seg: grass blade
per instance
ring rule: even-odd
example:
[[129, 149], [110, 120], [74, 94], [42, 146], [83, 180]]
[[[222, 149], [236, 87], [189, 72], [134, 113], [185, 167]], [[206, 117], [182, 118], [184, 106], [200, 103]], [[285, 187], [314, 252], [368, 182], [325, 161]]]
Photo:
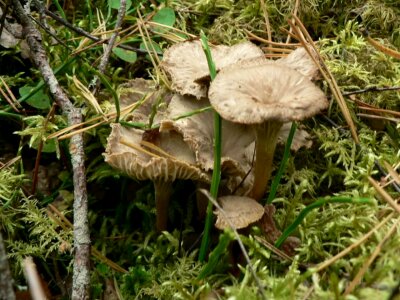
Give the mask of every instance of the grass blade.
[[[216, 199], [218, 195], [218, 190], [220, 181], [221, 173], [221, 118], [218, 113], [214, 112], [214, 138], [215, 136], [214, 145], [214, 163], [211, 186], [210, 192], [212, 197]], [[199, 261], [204, 261], [206, 256], [207, 251], [209, 246], [210, 234], [212, 224], [213, 220], [213, 211], [212, 213], [213, 206], [212, 202], [208, 201], [207, 209], [204, 232], [200, 248], [199, 257]], [[206, 56], [210, 72], [211, 82], [216, 76], [216, 68], [214, 63], [212, 59], [211, 53], [206, 36], [203, 32], [200, 33], [202, 46]]]
[[275, 197], [280, 180], [286, 167], [287, 163], [290, 153], [290, 149], [296, 129], [297, 129], [297, 124], [293, 121], [291, 127], [286, 143], [282, 160], [278, 171], [273, 180], [269, 194], [266, 203], [270, 205]]

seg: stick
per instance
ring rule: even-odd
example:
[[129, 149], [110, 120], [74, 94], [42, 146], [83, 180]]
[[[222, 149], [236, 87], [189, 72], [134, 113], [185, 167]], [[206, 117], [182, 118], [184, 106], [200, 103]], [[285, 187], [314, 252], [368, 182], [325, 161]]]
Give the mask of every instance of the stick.
[[[109, 60], [113, 48], [117, 38], [119, 34], [119, 30], [117, 30], [121, 27], [125, 14], [126, 4], [126, 0], [120, 0], [120, 5], [115, 26], [115, 31], [112, 35], [105, 50], [98, 68], [100, 74], [104, 74], [106, 69], [106, 66]], [[93, 89], [93, 94], [94, 96], [97, 92], [100, 86], [100, 80], [98, 76], [95, 76], [94, 80], [93, 81], [94, 91]]]
[[[353, 138], [356, 144], [359, 144], [359, 140], [355, 124], [354, 123], [349, 110], [337, 83], [334, 77], [329, 69], [320, 55], [318, 50], [314, 42], [304, 26], [298, 17], [292, 14], [292, 16], [295, 22], [288, 20], [289, 24], [296, 34], [296, 36], [301, 42], [308, 53], [320, 70], [322, 75], [328, 84], [336, 100], [350, 129]], [[313, 49], [318, 56], [318, 60], [312, 55], [308, 45]]]
[[382, 198], [398, 213], [400, 214], [400, 205], [383, 189], [372, 177], [368, 176], [368, 179], [370, 183], [375, 189]]
[[15, 300], [15, 294], [13, 288], [13, 279], [10, 272], [9, 265], [6, 252], [5, 249], [3, 239], [1, 232], [0, 233], [0, 299], [4, 299]]
[[351, 95], [364, 93], [371, 92], [389, 91], [396, 90], [400, 90], [400, 86], [384, 87], [379, 87], [373, 86], [367, 88], [358, 90], [343, 92], [342, 93], [343, 96], [347, 96]]
[[35, 264], [33, 261], [32, 257], [26, 257], [23, 261], [23, 266], [24, 274], [25, 278], [28, 283], [30, 294], [33, 300], [43, 300], [48, 299], [43, 289], [39, 275]]
[[[46, 9], [45, 13], [52, 18], [65, 26], [75, 32], [81, 35], [86, 37], [91, 40], [95, 42], [104, 43], [109, 43], [109, 40], [102, 40], [102, 39], [91, 34], [81, 28], [73, 26], [72, 24], [50, 11]], [[130, 45], [118, 45], [118, 47], [127, 50], [135, 51], [139, 54], [146, 54], [149, 52], [146, 50], [137, 48], [129, 46]]]
[[[72, 137], [70, 143], [70, 151], [73, 175], [74, 191], [74, 203], [73, 207], [74, 213], [74, 251], [73, 276], [72, 299], [81, 300], [89, 299], [90, 275], [90, 242], [87, 212], [87, 194], [84, 161], [83, 140], [83, 134], [77, 134]], [[68, 122], [69, 126], [83, 122], [80, 110], [76, 109], [63, 90], [60, 86], [49, 64], [46, 53], [41, 43], [42, 38], [40, 33], [34, 26], [31, 20], [25, 12], [21, 4], [18, 0], [13, 0], [14, 11], [24, 29], [24, 34], [31, 51], [33, 61], [41, 72], [44, 80], [49, 87], [50, 92], [58, 105], [62, 108], [63, 113], [67, 115]]]

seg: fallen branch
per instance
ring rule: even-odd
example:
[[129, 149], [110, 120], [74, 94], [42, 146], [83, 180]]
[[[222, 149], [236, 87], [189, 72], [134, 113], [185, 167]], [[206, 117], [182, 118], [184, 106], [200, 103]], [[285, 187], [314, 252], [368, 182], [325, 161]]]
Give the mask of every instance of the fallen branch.
[[[90, 270], [90, 241], [87, 214], [88, 208], [84, 160], [83, 139], [83, 134], [77, 134], [72, 137], [70, 143], [70, 151], [73, 175], [74, 191], [74, 251], [73, 276], [72, 299], [89, 299]], [[14, 11], [24, 29], [25, 38], [30, 48], [32, 59], [40, 71], [45, 82], [49, 87], [50, 92], [57, 103], [67, 117], [69, 126], [82, 123], [82, 116], [80, 110], [74, 107], [66, 94], [60, 86], [49, 64], [46, 52], [41, 43], [42, 38], [40, 33], [35, 27], [33, 23], [18, 0], [13, 0]]]

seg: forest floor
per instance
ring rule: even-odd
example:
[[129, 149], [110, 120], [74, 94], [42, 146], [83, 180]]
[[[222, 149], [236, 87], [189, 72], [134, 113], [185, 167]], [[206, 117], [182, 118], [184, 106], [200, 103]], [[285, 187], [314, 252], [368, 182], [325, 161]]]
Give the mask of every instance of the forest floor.
[[[101, 3], [66, 1], [32, 5], [30, 12], [13, 0], [0, 5], [0, 86], [0, 287], [0, 298], [12, 299], [14, 291], [19, 298], [35, 290], [51, 299], [282, 299], [400, 299], [400, 204], [400, 122], [400, 8], [394, 0], [318, 1], [313, 0], [269, 1], [190, 0], [154, 1], [109, 0]], [[233, 65], [250, 54], [250, 50], [238, 52], [236, 61], [225, 63], [232, 51], [247, 40], [268, 66], [281, 64], [300, 48], [307, 49], [304, 61], [296, 58], [273, 72], [294, 68], [294, 73], [271, 81], [271, 91], [284, 82], [279, 94], [289, 93], [291, 76], [299, 76], [321, 95], [308, 105], [313, 112], [310, 118], [286, 117], [286, 133], [280, 134], [271, 165], [271, 179], [258, 202], [263, 212], [245, 229], [232, 229], [230, 222], [223, 231], [213, 227], [215, 217], [225, 214], [211, 204], [215, 195], [251, 195], [255, 179], [255, 145], [262, 139], [251, 128], [220, 116], [215, 94], [230, 95], [235, 85], [228, 83], [225, 90], [216, 88], [219, 78], [235, 73], [250, 74], [253, 67]], [[272, 75], [263, 79], [238, 79], [239, 88], [248, 86], [257, 97], [261, 97]], [[245, 218], [254, 211], [238, 212], [239, 206], [233, 208], [232, 222]], [[205, 58], [208, 45], [217, 68], [215, 82], [212, 68]], [[293, 99], [283, 111], [299, 109]], [[41, 284], [31, 286], [36, 268]], [[245, 109], [233, 108], [235, 121]], [[202, 59], [204, 69], [194, 70]], [[222, 118], [222, 132], [215, 126]], [[184, 49], [175, 55], [171, 47]], [[144, 165], [162, 174], [154, 175]], [[184, 47], [195, 44], [197, 51]], [[193, 79], [195, 70], [202, 74]], [[218, 46], [226, 52], [217, 54]]]

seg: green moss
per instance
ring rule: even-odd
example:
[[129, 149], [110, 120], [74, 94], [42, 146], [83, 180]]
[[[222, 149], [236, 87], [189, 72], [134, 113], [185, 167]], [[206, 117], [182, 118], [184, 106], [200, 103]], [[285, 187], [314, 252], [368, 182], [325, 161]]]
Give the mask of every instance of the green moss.
[[[379, 180], [380, 175], [374, 163], [386, 161], [395, 165], [400, 159], [399, 143], [400, 127], [392, 121], [373, 122], [356, 115], [364, 112], [353, 100], [359, 100], [382, 109], [399, 110], [400, 95], [398, 91], [368, 92], [345, 98], [357, 126], [360, 142], [357, 146], [347, 129], [342, 113], [323, 81], [322, 85], [331, 101], [327, 116], [340, 126], [334, 127], [319, 116], [303, 124], [313, 136], [313, 147], [292, 154], [274, 201], [277, 211], [275, 217], [278, 227], [283, 230], [293, 221], [302, 209], [320, 197], [331, 195], [377, 198], [377, 205], [329, 204], [311, 212], [294, 233], [302, 241], [292, 262], [284, 262], [254, 238], [262, 233], [256, 229], [241, 237], [249, 253], [251, 261], [269, 299], [301, 299], [308, 295], [310, 299], [386, 299], [398, 283], [400, 264], [398, 253], [400, 240], [394, 237], [389, 239], [353, 294], [346, 297], [341, 296], [346, 287], [369, 258], [392, 224], [392, 220], [366, 242], [319, 274], [304, 273], [304, 264], [319, 264], [351, 245], [381, 221], [387, 207], [367, 181], [367, 177], [372, 176]], [[182, 228], [182, 232], [175, 231], [158, 235], [153, 232], [155, 215], [152, 185], [148, 182], [136, 182], [111, 169], [105, 164], [102, 155], [110, 127], [106, 125], [90, 131], [86, 134], [87, 173], [90, 201], [91, 238], [96, 249], [129, 271], [125, 274], [119, 274], [93, 257], [92, 298], [100, 298], [105, 289], [107, 280], [115, 279], [116, 287], [125, 299], [198, 299], [210, 293], [217, 293], [221, 299], [259, 299], [256, 284], [247, 267], [236, 265], [241, 255], [230, 251], [223, 254], [217, 268], [202, 281], [197, 279], [203, 267], [196, 259], [198, 246], [195, 242], [200, 236], [203, 224], [197, 218], [194, 196], [194, 186], [181, 183], [174, 184], [175, 193], [170, 212], [171, 228]], [[298, 14], [315, 41], [343, 92], [373, 87], [400, 86], [400, 61], [373, 48], [361, 34], [361, 29], [368, 29], [370, 36], [389, 48], [398, 50], [400, 46], [400, 8], [396, 0], [339, 1], [305, 0], [300, 2]], [[24, 192], [25, 175], [15, 170], [0, 167], [0, 220], [2, 228], [6, 233], [8, 250], [14, 270], [19, 271], [21, 259], [28, 255], [34, 256], [39, 267], [50, 282], [55, 282], [53, 273], [58, 272], [64, 281], [68, 281], [71, 273], [72, 232], [59, 226], [48, 217], [46, 209], [34, 196], [30, 197]], [[263, 10], [259, 1], [201, 0], [196, 1], [174, 0], [161, 4], [174, 8], [177, 19], [176, 27], [196, 35], [203, 29], [212, 43], [234, 44], [247, 38], [246, 29], [263, 38], [267, 37]], [[47, 112], [30, 111], [18, 133], [33, 145], [51, 133], [65, 126], [65, 118], [58, 115], [45, 125]], [[290, 29], [287, 23], [296, 1], [265, 1], [274, 41], [286, 42], [287, 35], [281, 28]], [[150, 77], [153, 71], [147, 59], [140, 56], [135, 64], [125, 65], [113, 57], [106, 75], [114, 86], [135, 76]], [[102, 53], [101, 47], [96, 47], [81, 54], [81, 60], [73, 62], [68, 72], [88, 84], [93, 76], [92, 65]], [[43, 39], [50, 54], [51, 65], [56, 66], [69, 55], [66, 50], [47, 37]], [[5, 79], [12, 89], [25, 84], [33, 84], [40, 78], [35, 69], [29, 78], [22, 78], [22, 73]], [[56, 193], [45, 200], [54, 202], [58, 195], [71, 194], [71, 178], [65, 178]], [[67, 29], [49, 21], [73, 48], [78, 46], [78, 42], [70, 40], [71, 34]], [[95, 116], [95, 112], [87, 107], [82, 97], [72, 97], [76, 106], [84, 108], [87, 118]], [[59, 79], [72, 96], [76, 91], [66, 74], [58, 74]], [[102, 99], [110, 99], [105, 91], [97, 97], [104, 111], [110, 111], [112, 105]], [[71, 220], [71, 201], [61, 196], [64, 211]], [[144, 16], [156, 9], [143, 0], [140, 9]], [[152, 34], [153, 39], [165, 49], [171, 41]], [[133, 12], [125, 18], [127, 25], [137, 24], [137, 15]], [[140, 46], [141, 37], [134, 32], [129, 45]], [[68, 12], [79, 23], [86, 10], [80, 12]], [[386, 189], [395, 198], [399, 194], [389, 185]], [[274, 161], [278, 164], [281, 155], [278, 150]], [[2, 100], [0, 104], [6, 110], [8, 104]], [[18, 53], [5, 52], [7, 57]], [[19, 277], [17, 283], [26, 284]], [[217, 244], [217, 233], [212, 244]], [[104, 13], [108, 7], [99, 7]]]

